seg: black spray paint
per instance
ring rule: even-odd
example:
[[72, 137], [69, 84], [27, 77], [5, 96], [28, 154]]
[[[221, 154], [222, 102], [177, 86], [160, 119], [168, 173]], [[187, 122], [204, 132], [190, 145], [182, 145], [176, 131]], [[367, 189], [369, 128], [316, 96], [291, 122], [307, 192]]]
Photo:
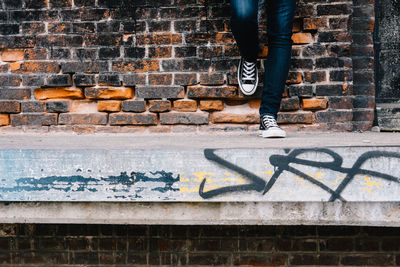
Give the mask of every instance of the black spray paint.
[[[201, 182], [199, 190], [200, 196], [205, 199], [209, 199], [223, 194], [246, 191], [256, 191], [265, 194], [271, 189], [281, 174], [285, 171], [292, 173], [298, 176], [328, 192], [331, 196], [329, 201], [333, 201], [337, 200], [346, 201], [341, 194], [348, 184], [353, 180], [356, 175], [365, 175], [372, 176], [389, 181], [400, 183], [400, 178], [373, 170], [366, 170], [361, 168], [366, 161], [371, 159], [400, 158], [400, 153], [381, 151], [371, 151], [363, 153], [356, 161], [351, 168], [342, 167], [343, 162], [343, 158], [338, 154], [329, 149], [322, 148], [320, 149], [304, 149], [284, 150], [288, 155], [271, 155], [269, 161], [275, 169], [274, 173], [268, 181], [268, 182], [256, 175], [222, 158], [215, 154], [218, 149], [204, 149], [204, 155], [207, 159], [216, 163], [226, 168], [236, 172], [246, 177], [250, 180], [250, 184], [223, 187], [205, 192], [204, 190], [206, 179]], [[330, 188], [312, 177], [293, 167], [289, 164], [295, 164], [340, 172], [346, 175], [344, 179], [335, 190]], [[313, 161], [299, 158], [299, 156], [308, 153], [318, 153], [328, 155], [333, 159], [327, 162]]]

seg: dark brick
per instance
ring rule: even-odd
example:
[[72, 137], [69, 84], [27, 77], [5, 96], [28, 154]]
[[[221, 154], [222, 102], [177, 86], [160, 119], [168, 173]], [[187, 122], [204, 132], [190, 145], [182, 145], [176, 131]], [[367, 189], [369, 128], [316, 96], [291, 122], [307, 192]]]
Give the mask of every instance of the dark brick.
[[34, 112], [44, 112], [44, 104], [43, 102], [35, 101], [30, 101], [28, 102], [21, 102], [21, 112], [33, 113]]
[[188, 87], [187, 96], [190, 98], [230, 98], [236, 96], [237, 90], [238, 89], [234, 86], [190, 86]]
[[174, 74], [174, 84], [177, 85], [193, 85], [197, 83], [197, 75], [194, 73], [189, 73], [181, 74], [178, 73]]
[[276, 266], [285, 265], [285, 264], [287, 260], [287, 256], [283, 255], [261, 254], [244, 254], [240, 255], [240, 254], [235, 257], [234, 261], [234, 265], [240, 265], [261, 266], [265, 266], [267, 265], [272, 266]]
[[171, 85], [172, 83], [172, 74], [149, 74], [148, 77], [149, 85]]
[[101, 85], [119, 86], [121, 85], [121, 83], [120, 76], [117, 74], [106, 74], [100, 73], [98, 77], [98, 84]]
[[142, 85], [146, 83], [146, 74], [125, 74], [122, 79], [123, 85], [127, 86]]
[[19, 32], [19, 24], [0, 24], [0, 34], [3, 35], [7, 35], [18, 34]]
[[155, 125], [156, 123], [156, 114], [144, 114], [124, 113], [112, 113], [114, 114], [110, 114], [110, 125]]
[[353, 255], [349, 255], [343, 256], [341, 260], [341, 264], [345, 265], [360, 266], [366, 266], [370, 265], [375, 266], [390, 266], [394, 265], [394, 256], [389, 254], [357, 254]]
[[85, 114], [75, 113], [61, 113], [59, 116], [59, 124], [74, 125], [105, 125], [107, 122], [107, 113], [89, 113]]
[[208, 113], [201, 113], [181, 112], [167, 112], [169, 113], [164, 113], [160, 114], [160, 123], [163, 124], [190, 124], [197, 125], [204, 124], [208, 124]]
[[203, 85], [223, 85], [224, 83], [224, 75], [221, 73], [201, 73], [200, 76], [200, 84]]
[[0, 100], [20, 100], [29, 99], [31, 96], [31, 90], [29, 89], [8, 89], [2, 88], [0, 91]]
[[34, 113], [28, 114], [30, 113], [26, 113], [24, 114], [12, 114], [10, 115], [11, 123], [12, 126], [33, 125], [37, 125], [44, 126], [53, 125], [57, 124], [57, 114], [46, 114]]
[[52, 75], [47, 77], [46, 80], [45, 85], [51, 87], [55, 87], [59, 86], [61, 87], [72, 86], [72, 83], [70, 75], [60, 74], [56, 74], [58, 75]]
[[71, 263], [74, 264], [99, 264], [99, 258], [97, 252], [74, 252], [72, 255]]
[[206, 265], [210, 266], [219, 265], [225, 265], [229, 263], [229, 259], [230, 257], [229, 255], [225, 255], [221, 253], [222, 254], [189, 254], [189, 264], [196, 265]]
[[183, 87], [179, 86], [137, 86], [136, 89], [136, 96], [140, 98], [150, 99], [159, 98], [170, 98], [175, 99], [184, 97], [184, 92]]
[[149, 111], [152, 112], [166, 112], [171, 110], [171, 102], [168, 100], [150, 100], [149, 103]]
[[0, 113], [19, 113], [21, 110], [20, 103], [17, 101], [0, 101]]
[[[333, 122], [345, 122], [352, 121], [353, 113], [352, 114], [351, 110], [347, 111], [335, 111], [330, 110], [326, 111], [320, 111], [316, 112], [316, 118], [318, 122], [326, 123]], [[335, 242], [336, 241], [332, 241], [331, 243]], [[339, 239], [338, 242], [341, 242]]]
[[111, 48], [106, 47], [104, 48], [100, 48], [99, 51], [99, 58], [102, 59], [115, 59], [120, 57], [120, 52], [119, 47], [115, 47]]
[[300, 105], [299, 98], [295, 96], [296, 97], [287, 98], [283, 98], [281, 103], [280, 110], [283, 111], [291, 111], [300, 109]]
[[73, 81], [76, 86], [92, 86], [96, 85], [96, 76], [93, 74], [74, 74], [73, 77]]
[[289, 260], [291, 265], [305, 265], [303, 266], [312, 265], [321, 265], [326, 266], [330, 265], [337, 266], [339, 265], [339, 257], [338, 255], [326, 254], [296, 254], [291, 256], [290, 255]]
[[46, 112], [55, 113], [55, 112], [57, 113], [68, 112], [69, 110], [69, 101], [47, 101], [46, 104]]

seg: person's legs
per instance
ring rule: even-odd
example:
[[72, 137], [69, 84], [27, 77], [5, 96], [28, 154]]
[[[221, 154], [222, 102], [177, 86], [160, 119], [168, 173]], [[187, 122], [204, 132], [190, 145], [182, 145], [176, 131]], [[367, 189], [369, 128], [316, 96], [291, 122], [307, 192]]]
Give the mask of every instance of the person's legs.
[[232, 32], [234, 36], [240, 51], [241, 55], [246, 61], [253, 62], [257, 60], [258, 50], [258, 0], [230, 0], [231, 8], [231, 24]]
[[276, 119], [279, 110], [285, 83], [287, 79], [290, 64], [292, 45], [292, 39], [291, 41], [294, 15], [296, 4], [296, 0], [267, 0], [267, 15], [268, 23], [267, 27], [268, 41], [268, 55], [265, 64], [264, 84], [262, 98], [262, 102], [260, 108], [260, 116], [267, 115], [271, 115]]

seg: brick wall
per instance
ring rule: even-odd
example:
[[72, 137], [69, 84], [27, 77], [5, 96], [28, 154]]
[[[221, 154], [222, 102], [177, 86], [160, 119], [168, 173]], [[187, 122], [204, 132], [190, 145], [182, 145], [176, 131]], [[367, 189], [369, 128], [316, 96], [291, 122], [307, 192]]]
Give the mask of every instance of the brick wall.
[[234, 265], [263, 266], [325, 265], [334, 266], [400, 266], [400, 229], [379, 227], [287, 226], [137, 226], [115, 225], [38, 225], [26, 224], [20, 225], [2, 224], [0, 228], [0, 265], [15, 266], [36, 266], [47, 265], [56, 266], [64, 264], [92, 266], [116, 264], [120, 266], [125, 265], [190, 265], [207, 265], [230, 266]]
[[[0, 8], [0, 125], [0, 129], [31, 128], [55, 131], [121, 132], [142, 130], [157, 131], [202, 131], [257, 130], [260, 89], [255, 97], [245, 97], [238, 92], [235, 72], [239, 54], [229, 27], [229, 0], [2, 0]], [[363, 0], [300, 0], [298, 4], [293, 36], [294, 44], [292, 64], [278, 120], [289, 129], [366, 130], [372, 125], [374, 102], [372, 33], [373, 21], [373, 1]], [[265, 58], [268, 49], [265, 45], [260, 48], [260, 58]], [[261, 27], [261, 39], [265, 40], [265, 23]]]

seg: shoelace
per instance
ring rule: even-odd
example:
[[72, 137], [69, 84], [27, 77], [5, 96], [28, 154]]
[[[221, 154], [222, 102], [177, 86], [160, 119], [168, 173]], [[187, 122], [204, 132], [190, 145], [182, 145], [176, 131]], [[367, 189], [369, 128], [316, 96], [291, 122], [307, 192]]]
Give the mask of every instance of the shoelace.
[[272, 116], [263, 116], [262, 119], [263, 123], [266, 128], [275, 127], [279, 127], [274, 117]]
[[256, 67], [256, 63], [245, 61], [244, 62], [243, 67], [243, 71], [242, 76], [243, 74], [242, 80], [246, 80], [253, 81], [256, 79], [256, 75], [255, 71]]

